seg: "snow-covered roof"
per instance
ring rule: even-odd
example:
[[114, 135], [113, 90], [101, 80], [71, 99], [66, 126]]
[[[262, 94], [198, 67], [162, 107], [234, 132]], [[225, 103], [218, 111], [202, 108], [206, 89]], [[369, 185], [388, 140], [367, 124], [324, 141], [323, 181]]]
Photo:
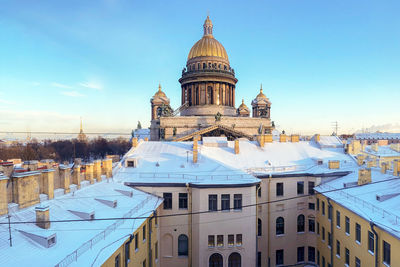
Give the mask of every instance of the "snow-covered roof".
[[379, 151], [372, 150], [372, 146], [366, 146], [364, 150], [364, 152], [375, 156], [384, 157], [393, 157], [397, 156], [400, 157], [400, 152], [398, 152], [390, 147], [391, 146], [377, 146], [377, 150]]
[[[368, 221], [372, 221], [378, 226], [397, 237], [400, 238], [400, 179], [392, 175], [392, 173], [382, 174], [378, 168], [372, 168], [371, 175], [372, 183], [361, 186], [352, 186], [345, 189], [331, 192], [326, 191], [344, 188], [344, 183], [353, 183], [358, 181], [358, 169], [350, 174], [345, 176], [320, 185], [314, 189], [330, 198], [337, 203], [347, 208]], [[384, 200], [387, 196], [389, 199]]]
[[344, 145], [342, 141], [341, 141], [339, 137], [335, 136], [320, 136], [320, 141], [318, 142], [321, 147], [344, 147]]
[[358, 133], [356, 134], [355, 135], [355, 139], [359, 140], [370, 139], [379, 140], [383, 140], [400, 139], [400, 133]]
[[337, 171], [328, 169], [328, 160], [339, 160], [341, 164], [341, 170], [355, 168], [356, 164], [352, 158], [344, 153], [343, 148], [320, 148], [316, 143], [309, 141], [293, 142], [278, 142], [266, 143], [262, 149], [257, 142], [245, 140], [239, 140], [239, 154], [234, 154], [234, 141], [228, 141], [228, 147], [206, 146], [199, 142], [198, 163], [192, 163], [192, 142], [140, 142], [138, 147], [129, 151], [123, 159], [132, 158], [138, 159], [138, 166], [135, 168], [125, 167], [122, 161], [115, 175], [116, 179], [137, 183], [182, 183], [205, 184], [235, 184], [257, 182], [253, 175], [257, 174], [305, 172], [310, 173], [323, 173]]
[[[135, 231], [144, 221], [144, 218], [134, 220], [112, 220], [69, 222], [52, 222], [49, 229], [41, 229], [33, 223], [27, 224], [11, 224], [12, 247], [9, 246], [8, 224], [0, 224], [0, 266], [29, 266], [33, 263], [37, 266], [54, 266], [61, 262], [61, 266], [88, 266], [94, 261], [99, 251], [104, 247], [116, 240]], [[79, 212], [86, 213], [94, 213], [95, 219], [104, 218], [131, 217], [148, 216], [161, 204], [161, 199], [152, 195], [133, 189], [122, 184], [114, 182], [111, 179], [91, 185], [71, 193], [42, 202], [41, 206], [49, 206], [50, 220], [80, 220]], [[12, 222], [22, 222], [27, 221], [32, 222], [36, 221], [35, 206], [10, 213]], [[99, 266], [129, 237], [126, 237], [101, 251], [94, 265]], [[56, 235], [56, 244], [46, 249], [25, 234], [39, 236], [49, 236]], [[117, 206], [113, 208], [95, 199], [112, 199], [117, 201]], [[0, 217], [0, 222], [7, 222], [7, 215]], [[132, 197], [124, 193], [128, 191], [132, 193]]]

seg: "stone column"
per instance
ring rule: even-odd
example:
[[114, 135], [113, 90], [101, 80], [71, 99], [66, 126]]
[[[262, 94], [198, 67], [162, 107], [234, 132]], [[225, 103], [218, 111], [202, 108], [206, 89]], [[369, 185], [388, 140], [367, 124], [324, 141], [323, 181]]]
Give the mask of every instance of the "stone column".
[[97, 181], [97, 182], [101, 181], [101, 160], [95, 160], [93, 164], [94, 164], [93, 169], [93, 173], [94, 179], [98, 180]]
[[54, 197], [54, 169], [46, 169], [48, 170], [43, 170], [41, 174], [42, 182], [42, 188], [40, 189], [40, 193], [43, 193], [48, 195], [48, 199], [53, 199]]
[[72, 183], [77, 185], [77, 189], [80, 189], [81, 184], [81, 180], [80, 165], [75, 165], [73, 169], [72, 178]]
[[232, 106], [235, 107], [235, 87], [233, 84], [232, 89]]
[[197, 94], [197, 98], [196, 105], [200, 105], [201, 101], [201, 83], [197, 83], [197, 88], [196, 92]]
[[222, 105], [226, 105], [226, 95], [225, 91], [226, 87], [225, 83], [222, 83]]

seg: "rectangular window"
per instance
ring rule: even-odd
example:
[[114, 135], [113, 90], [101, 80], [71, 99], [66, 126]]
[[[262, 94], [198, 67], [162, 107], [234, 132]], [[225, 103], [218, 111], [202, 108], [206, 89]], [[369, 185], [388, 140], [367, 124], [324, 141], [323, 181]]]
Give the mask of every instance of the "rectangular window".
[[320, 265], [320, 253], [318, 249], [317, 252], [317, 265]]
[[230, 209], [230, 195], [228, 194], [222, 194], [221, 197], [221, 210], [224, 211], [229, 211]]
[[326, 202], [322, 201], [322, 215], [325, 215], [325, 203]]
[[308, 250], [308, 261], [311, 262], [315, 262], [315, 249], [314, 247], [310, 247], [309, 245]]
[[304, 194], [304, 182], [302, 181], [298, 181], [297, 184], [297, 194], [299, 195]]
[[186, 193], [179, 193], [179, 209], [187, 209], [188, 207], [188, 194]]
[[276, 265], [283, 265], [284, 263], [284, 253], [283, 249], [279, 249], [281, 250], [276, 250]]
[[142, 229], [142, 238], [144, 242], [146, 239], [146, 225], [144, 225]]
[[322, 240], [325, 241], [325, 229], [326, 228], [322, 227]]
[[257, 267], [261, 267], [261, 260], [262, 262], [261, 252], [257, 252]]
[[261, 197], [262, 193], [261, 191], [261, 187], [259, 185], [256, 189], [258, 197]]
[[320, 232], [320, 225], [318, 221], [317, 223], [317, 233], [319, 236]]
[[172, 209], [172, 193], [163, 193], [164, 203], [163, 201], [164, 209]]
[[308, 183], [308, 194], [310, 195], [314, 195], [315, 193], [314, 191], [315, 183], [310, 181]]
[[237, 234], [236, 237], [236, 246], [242, 246], [242, 234]]
[[310, 219], [308, 220], [309, 226], [309, 232], [315, 232], [315, 221], [314, 219]]
[[388, 265], [392, 264], [391, 263], [391, 245], [385, 241], [383, 241], [383, 262]]
[[355, 226], [356, 236], [356, 240], [357, 242], [361, 243], [361, 227], [357, 222]]
[[208, 247], [215, 247], [215, 236], [213, 235], [208, 235]]
[[223, 247], [224, 245], [224, 240], [223, 240], [224, 238], [223, 237], [225, 236], [221, 235], [217, 235], [217, 246], [219, 247]]
[[336, 255], [340, 257], [340, 243], [337, 239], [336, 242]]
[[355, 257], [355, 267], [361, 267], [361, 260], [359, 258]]
[[368, 250], [373, 253], [374, 253], [374, 234], [372, 232], [368, 231]]
[[317, 199], [317, 211], [321, 210], [320, 209], [320, 202], [318, 198]]
[[120, 263], [121, 259], [119, 258], [121, 258], [119, 253], [115, 258], [115, 267], [120, 267]]
[[337, 227], [341, 227], [340, 216], [340, 212], [338, 211], [336, 211], [336, 225]]
[[348, 266], [350, 263], [350, 253], [349, 249], [345, 248], [345, 262]]
[[234, 246], [234, 236], [235, 235], [231, 234], [229, 235], [228, 236], [228, 246], [230, 247]]
[[154, 248], [155, 254], [154, 252], [155, 258], [157, 261], [158, 259], [158, 242], [156, 242]]
[[283, 183], [277, 183], [276, 186], [276, 196], [283, 196], [284, 194], [284, 190]]
[[216, 194], [210, 194], [209, 197], [209, 211], [216, 211], [218, 210], [217, 206], [217, 202], [218, 198]]
[[349, 236], [350, 232], [350, 220], [346, 215], [345, 220], [345, 230], [346, 234], [348, 234]]
[[146, 267], [146, 261], [145, 259], [142, 263], [142, 267]]
[[331, 220], [332, 220], [332, 206], [330, 205], [328, 205], [328, 219]]
[[242, 194], [234, 194], [234, 210], [242, 210]]
[[326, 257], [322, 256], [322, 267], [325, 267], [326, 263], [325, 258]]
[[130, 260], [130, 243], [128, 242], [126, 243], [125, 244], [125, 267], [127, 267]]
[[315, 210], [315, 203], [309, 203], [308, 206], [309, 210]]
[[304, 262], [304, 247], [298, 247], [297, 250], [297, 262]]
[[136, 233], [135, 236], [135, 251], [139, 249], [139, 245], [138, 241], [139, 237], [138, 233]]
[[332, 248], [332, 236], [330, 232], [328, 232], [328, 246]]

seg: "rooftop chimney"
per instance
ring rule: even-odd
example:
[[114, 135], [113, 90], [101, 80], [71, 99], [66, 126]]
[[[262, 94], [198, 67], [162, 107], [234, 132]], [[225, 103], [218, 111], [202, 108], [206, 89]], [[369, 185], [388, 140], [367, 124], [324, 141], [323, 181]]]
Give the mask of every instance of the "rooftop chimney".
[[234, 142], [234, 150], [235, 154], [239, 154], [239, 141], [237, 138]]
[[148, 137], [146, 137], [145, 136], [144, 141], [147, 141], [145, 142], [149, 141]]
[[132, 140], [132, 147], [135, 148], [137, 147], [138, 143], [138, 141], [137, 137], [133, 137]]
[[396, 160], [393, 160], [393, 175], [396, 176], [400, 176], [400, 161], [398, 159], [394, 159]]
[[13, 175], [14, 184], [13, 193], [13, 201], [18, 204], [20, 209], [39, 203], [39, 185], [38, 181], [39, 181], [40, 172], [36, 171], [27, 172], [15, 173]]
[[315, 134], [314, 136], [315, 142], [320, 142], [320, 134]]
[[47, 194], [49, 200], [54, 198], [54, 169], [46, 169], [41, 172], [40, 187], [40, 193]]
[[98, 180], [96, 181], [101, 181], [101, 160], [95, 160], [93, 163], [93, 175], [94, 179]]
[[358, 185], [362, 185], [366, 184], [371, 183], [371, 169], [369, 168], [365, 168], [367, 169], [359, 169], [358, 176]]
[[329, 169], [339, 169], [340, 167], [340, 161], [338, 160], [329, 160], [328, 165]]
[[386, 162], [382, 162], [381, 165], [381, 172], [382, 174], [386, 174], [386, 173], [388, 169], [388, 164]]
[[299, 135], [291, 135], [291, 141], [292, 143], [299, 142]]
[[73, 168], [72, 177], [72, 183], [76, 185], [78, 189], [80, 188], [81, 184], [81, 180], [80, 165], [76, 165], [76, 163]]
[[49, 206], [37, 206], [36, 208], [35, 206], [36, 218], [36, 225], [41, 228], [44, 229], [49, 229], [50, 227]]
[[61, 188], [63, 188], [65, 193], [69, 193], [70, 191], [71, 176], [70, 168], [67, 166], [64, 165], [59, 167], [60, 184]]
[[379, 143], [374, 143], [371, 145], [371, 149], [376, 152], [378, 152], [379, 147], [378, 144]]
[[9, 180], [9, 178], [5, 176], [0, 174], [0, 215], [3, 215], [8, 213], [8, 207], [7, 190], [7, 184]]
[[265, 135], [259, 135], [257, 139], [258, 139], [260, 147], [264, 147], [265, 141]]
[[102, 168], [103, 168], [102, 172], [107, 178], [111, 178], [112, 176], [112, 159], [108, 158], [109, 159], [103, 159], [102, 162]]
[[279, 137], [280, 142], [286, 142], [287, 137], [286, 134], [280, 134], [280, 139]]
[[361, 154], [358, 154], [357, 157], [357, 162], [359, 166], [363, 165], [364, 163], [364, 159], [365, 161], [366, 156]]
[[198, 159], [198, 143], [197, 138], [194, 138], [193, 145], [193, 163], [197, 163]]

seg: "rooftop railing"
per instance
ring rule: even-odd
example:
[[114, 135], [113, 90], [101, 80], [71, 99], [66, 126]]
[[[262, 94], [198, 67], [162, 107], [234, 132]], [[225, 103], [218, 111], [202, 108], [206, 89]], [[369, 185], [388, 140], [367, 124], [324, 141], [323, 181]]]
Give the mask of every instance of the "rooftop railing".
[[[54, 267], [64, 267], [70, 265], [72, 262], [77, 261], [80, 256], [90, 249], [99, 242], [107, 237], [111, 233], [114, 231], [121, 225], [126, 221], [124, 220], [117, 220], [109, 226], [104, 230], [83, 244], [78, 248], [68, 255]], [[148, 196], [132, 209], [122, 216], [125, 218], [129, 218], [133, 216], [137, 212], [152, 198], [152, 196]]]
[[[366, 208], [368, 209], [373, 213], [378, 215], [387, 220], [394, 225], [399, 225], [400, 221], [400, 216], [398, 216], [386, 210], [366, 201], [348, 193], [344, 190], [337, 190], [338, 189], [327, 184], [322, 184], [318, 186], [322, 189], [326, 189], [328, 191], [332, 190], [336, 190], [334, 193], [341, 195], [352, 203], [352, 207], [354, 206], [353, 204], [358, 204], [362, 206], [362, 208]], [[367, 214], [363, 213], [362, 212], [361, 216], [367, 217], [368, 220], [371, 220]], [[317, 190], [321, 193], [325, 193], [323, 191], [319, 190]]]

